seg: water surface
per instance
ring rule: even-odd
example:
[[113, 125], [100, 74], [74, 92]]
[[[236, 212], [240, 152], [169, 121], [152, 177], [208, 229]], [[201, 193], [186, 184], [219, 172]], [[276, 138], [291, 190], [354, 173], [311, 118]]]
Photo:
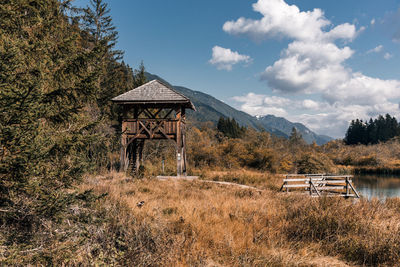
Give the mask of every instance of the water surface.
[[353, 182], [357, 190], [361, 195], [370, 199], [375, 197], [380, 199], [384, 199], [390, 197], [400, 197], [400, 176], [380, 175], [354, 175]]

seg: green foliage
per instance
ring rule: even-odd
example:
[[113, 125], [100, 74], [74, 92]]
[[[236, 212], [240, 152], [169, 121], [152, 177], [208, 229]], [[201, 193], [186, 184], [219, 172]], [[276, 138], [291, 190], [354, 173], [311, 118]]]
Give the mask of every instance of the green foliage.
[[[111, 167], [118, 161], [114, 153], [119, 149], [118, 132], [109, 125], [118, 125], [118, 110], [109, 103], [110, 98], [133, 87], [133, 74], [131, 69], [123, 63], [116, 62], [118, 53], [112, 49], [116, 36], [109, 18], [103, 20], [98, 29], [102, 33], [95, 35], [89, 31], [81, 31], [78, 17], [69, 17], [74, 9], [68, 0], [62, 3], [55, 0], [18, 1], [0, 1], [1, 26], [0, 31], [0, 228], [0, 245], [23, 247], [31, 245], [34, 238], [45, 229], [44, 222], [58, 223], [63, 220], [68, 209], [79, 200], [71, 188], [85, 173]], [[100, 4], [93, 14], [100, 20], [106, 17], [107, 12], [106, 5]]]
[[305, 144], [304, 139], [302, 137], [301, 133], [299, 133], [295, 127], [293, 127], [291, 133], [289, 137], [289, 141], [291, 145], [301, 145]]
[[384, 117], [381, 115], [375, 120], [370, 119], [368, 123], [358, 119], [351, 121], [344, 140], [347, 145], [364, 144], [364, 145], [371, 144], [376, 144], [380, 142], [386, 142], [392, 138], [400, 135], [400, 126], [395, 117], [392, 117], [388, 114]]
[[218, 131], [222, 132], [224, 135], [230, 138], [237, 138], [242, 137], [246, 130], [246, 127], [242, 127], [236, 122], [234, 118], [231, 119], [229, 118], [220, 117], [217, 126]]
[[83, 24], [84, 28], [89, 34], [89, 41], [93, 42], [95, 45], [99, 45], [104, 49], [107, 54], [117, 60], [122, 59], [123, 52], [119, 50], [114, 50], [118, 37], [118, 33], [115, 26], [113, 25], [111, 16], [109, 15], [110, 11], [107, 4], [102, 1], [104, 0], [90, 0], [90, 5], [84, 9]]
[[144, 65], [142, 61], [138, 69], [134, 71], [133, 78], [133, 87], [135, 88], [140, 86], [146, 83], [147, 83], [147, 78], [145, 74], [146, 73]]
[[0, 15], [3, 19], [0, 31], [0, 87], [0, 153], [1, 205], [7, 212], [2, 219], [7, 221], [8, 215], [16, 214], [16, 226], [27, 215], [41, 214], [45, 216], [54, 216], [68, 202], [62, 194], [56, 194], [57, 190], [70, 186], [89, 167], [80, 152], [92, 141], [92, 136], [85, 134], [91, 124], [78, 115], [86, 103], [91, 102], [96, 74], [91, 69], [96, 52], [83, 49], [78, 28], [69, 24], [67, 17], [60, 10], [60, 4], [56, 1], [15, 1], [12, 9], [8, 3], [0, 3]]
[[96, 61], [95, 70], [97, 74], [96, 92], [93, 92], [96, 99], [100, 117], [112, 120], [118, 120], [119, 109], [110, 103], [110, 99], [133, 88], [133, 74], [131, 68], [123, 63], [116, 61], [122, 59], [123, 52], [119, 50], [114, 50], [118, 36], [116, 29], [113, 25], [111, 16], [109, 15], [110, 11], [106, 3], [101, 0], [91, 0], [89, 6], [84, 9], [83, 22], [81, 34], [85, 41], [85, 45], [88, 50], [96, 51]]

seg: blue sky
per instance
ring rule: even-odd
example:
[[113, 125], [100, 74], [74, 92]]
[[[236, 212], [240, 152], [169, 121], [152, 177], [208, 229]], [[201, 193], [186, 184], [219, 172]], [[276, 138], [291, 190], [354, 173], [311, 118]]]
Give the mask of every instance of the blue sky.
[[[124, 61], [136, 68], [142, 59], [148, 71], [162, 77], [171, 83], [207, 93], [237, 108], [254, 115], [272, 114], [303, 123], [316, 132], [342, 138], [349, 121], [354, 118], [369, 118], [387, 112], [399, 118], [400, 78], [398, 68], [400, 60], [400, 1], [352, 0], [321, 1], [313, 0], [253, 0], [205, 0], [199, 1], [177, 0], [120, 0], [107, 2], [119, 34], [118, 48], [125, 51]], [[86, 5], [88, 1], [78, 0], [76, 5]]]

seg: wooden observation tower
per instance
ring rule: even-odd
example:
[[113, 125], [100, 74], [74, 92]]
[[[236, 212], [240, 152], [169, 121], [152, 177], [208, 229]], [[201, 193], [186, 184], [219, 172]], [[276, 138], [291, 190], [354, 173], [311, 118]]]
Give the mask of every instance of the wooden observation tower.
[[142, 160], [142, 153], [145, 140], [160, 139], [172, 140], [176, 142], [177, 160], [177, 176], [186, 176], [186, 147], [185, 132], [186, 128], [185, 119], [185, 108], [196, 110], [190, 99], [179, 93], [169, 86], [157, 80], [153, 80], [143, 85], [118, 96], [112, 99], [112, 101], [122, 106], [123, 110], [122, 121], [121, 150], [120, 160], [121, 170], [125, 171], [130, 167], [136, 172], [138, 171]]

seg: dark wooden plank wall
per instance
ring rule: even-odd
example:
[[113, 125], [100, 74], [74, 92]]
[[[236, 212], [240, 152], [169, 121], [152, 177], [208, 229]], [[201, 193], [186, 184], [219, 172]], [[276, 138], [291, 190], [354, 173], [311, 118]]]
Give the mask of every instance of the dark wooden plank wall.
[[178, 124], [178, 120], [170, 120], [172, 119], [166, 120], [145, 119], [140, 119], [136, 120], [134, 119], [124, 120], [124, 126], [125, 134], [132, 135], [133, 135], [137, 134], [140, 128], [139, 122], [142, 122], [143, 125], [147, 125], [150, 121], [155, 123], [157, 122], [161, 123], [160, 127], [166, 134], [171, 135], [176, 135], [177, 133]]

